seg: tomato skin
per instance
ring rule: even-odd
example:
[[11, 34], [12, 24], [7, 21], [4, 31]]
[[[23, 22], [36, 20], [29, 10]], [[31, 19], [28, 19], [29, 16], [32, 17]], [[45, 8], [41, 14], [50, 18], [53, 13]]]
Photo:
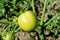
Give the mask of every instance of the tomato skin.
[[18, 23], [22, 30], [26, 31], [30, 31], [34, 29], [37, 23], [37, 16], [31, 11], [26, 11], [26, 12], [21, 14], [18, 18]]

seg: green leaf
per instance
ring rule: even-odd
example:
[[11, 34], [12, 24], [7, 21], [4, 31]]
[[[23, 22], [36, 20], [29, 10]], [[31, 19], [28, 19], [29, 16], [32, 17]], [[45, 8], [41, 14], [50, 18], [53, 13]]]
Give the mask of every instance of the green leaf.
[[3, 8], [3, 4], [0, 3], [0, 9], [2, 9]]
[[40, 36], [41, 40], [44, 40], [44, 36], [41, 34]]
[[41, 34], [42, 31], [40, 26], [39, 26], [34, 30], [39, 34]]
[[4, 14], [0, 13], [0, 17]]
[[53, 27], [49, 25], [47, 26], [46, 27], [47, 30], [51, 30], [52, 28]]
[[2, 1], [3, 0], [0, 0], [0, 4]]
[[56, 0], [50, 0], [48, 1], [50, 4], [54, 2]]
[[3, 4], [4, 3], [8, 2], [8, 0], [2, 0]]
[[0, 3], [0, 12], [2, 12], [3, 8], [3, 4]]

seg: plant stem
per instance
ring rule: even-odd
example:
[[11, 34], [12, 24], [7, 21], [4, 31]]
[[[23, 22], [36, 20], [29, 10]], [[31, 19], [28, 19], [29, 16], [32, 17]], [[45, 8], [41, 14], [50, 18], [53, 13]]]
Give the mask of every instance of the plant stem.
[[18, 32], [20, 30], [20, 26], [19, 28], [18, 28], [13, 32]]
[[34, 4], [34, 0], [32, 0], [32, 4], [31, 4], [33, 12], [36, 14]]
[[44, 20], [44, 16], [46, 9], [46, 5], [47, 7], [48, 0], [45, 0], [44, 5], [44, 6], [42, 14], [41, 23], [39, 24], [43, 25]]
[[45, 26], [51, 23], [51, 21], [52, 21], [58, 17], [59, 15], [60, 17], [60, 13], [58, 14], [48, 21], [44, 26]]
[[17, 23], [15, 27], [12, 31], [12, 35], [13, 33], [17, 27]]
[[5, 27], [7, 28], [2, 32], [3, 36], [6, 32], [7, 30], [8, 29], [12, 26], [16, 24], [11, 24], [10, 22], [9, 26]]
[[17, 27], [17, 24], [16, 24], [14, 29], [12, 30], [10, 40], [13, 40], [11, 38], [14, 32]]
[[1, 24], [9, 24], [14, 22], [7, 22], [9, 21], [6, 22], [0, 21]]
[[2, 36], [3, 35], [6, 33], [7, 29], [11, 27], [11, 25], [10, 25], [2, 32]]

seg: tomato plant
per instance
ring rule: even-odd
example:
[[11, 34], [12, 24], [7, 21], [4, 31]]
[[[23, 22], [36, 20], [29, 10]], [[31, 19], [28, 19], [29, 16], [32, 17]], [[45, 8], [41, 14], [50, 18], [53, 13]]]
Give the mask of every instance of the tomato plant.
[[[20, 39], [20, 36], [21, 36], [22, 36], [22, 39], [23, 37], [23, 34], [26, 32], [31, 36], [30, 33], [31, 32], [36, 32], [36, 34], [38, 38], [36, 39], [37, 40], [38, 39], [39, 40], [50, 40], [50, 38], [53, 38], [51, 40], [56, 40], [60, 38], [60, 0], [49, 0], [51, 1], [45, 0], [0, 0], [0, 36], [1, 34], [0, 40], [2, 40], [2, 35], [3, 37], [3, 39], [6, 40], [10, 40], [10, 36], [11, 38], [11, 40], [13, 40], [15, 39], [16, 40], [15, 38], [13, 39], [12, 39], [13, 37], [12, 38], [13, 34], [14, 34], [14, 35], [19, 32], [19, 34], [21, 33], [22, 35], [18, 35], [19, 37], [17, 39], [18, 40]], [[32, 37], [34, 40], [35, 40], [34, 38], [36, 36]], [[20, 32], [22, 31], [20, 30], [23, 30], [23, 33]], [[49, 37], [48, 38], [48, 39], [45, 38]], [[31, 33], [33, 34], [35, 33]], [[15, 37], [17, 37], [16, 35]], [[8, 32], [10, 33], [7, 33]], [[24, 36], [25, 38], [25, 35]]]

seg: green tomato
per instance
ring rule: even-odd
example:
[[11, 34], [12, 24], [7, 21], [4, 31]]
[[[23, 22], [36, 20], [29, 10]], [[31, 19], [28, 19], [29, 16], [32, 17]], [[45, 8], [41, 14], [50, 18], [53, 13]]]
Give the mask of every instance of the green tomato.
[[37, 23], [37, 16], [31, 11], [26, 11], [26, 12], [21, 14], [18, 18], [18, 23], [22, 30], [27, 31], [32, 31], [35, 27]]
[[14, 35], [10, 36], [12, 35], [9, 33], [7, 33], [6, 36], [5, 36], [1, 39], [6, 40], [14, 40]]
[[14, 21], [12, 22], [17, 22], [17, 18], [16, 18], [12, 20]]
[[12, 19], [13, 22], [17, 22], [17, 17], [15, 16], [13, 16]]

